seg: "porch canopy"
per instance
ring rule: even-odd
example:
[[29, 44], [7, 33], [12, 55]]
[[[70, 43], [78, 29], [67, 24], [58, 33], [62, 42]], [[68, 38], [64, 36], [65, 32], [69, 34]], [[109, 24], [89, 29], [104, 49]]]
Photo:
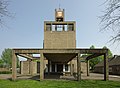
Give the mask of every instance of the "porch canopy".
[[45, 53], [44, 55], [46, 58], [47, 59], [54, 63], [54, 62], [57, 63], [67, 63], [77, 56], [77, 54], [75, 53]]
[[30, 55], [28, 54], [40, 54], [40, 80], [44, 79], [44, 58], [48, 58], [46, 59], [50, 60], [54, 62], [63, 62], [61, 63], [65, 62], [66, 63], [73, 59], [73, 58], [77, 57], [77, 80], [81, 80], [81, 64], [80, 55], [83, 54], [90, 54], [90, 56], [86, 59], [88, 60], [101, 55], [104, 55], [104, 80], [108, 80], [109, 76], [108, 78], [109, 74], [108, 69], [108, 59], [107, 57], [108, 49], [13, 49], [12, 66], [12, 78], [14, 81], [17, 77], [16, 74], [17, 74], [16, 70], [16, 66], [17, 60], [16, 62], [17, 55], [21, 55], [25, 57], [29, 57], [30, 59]]

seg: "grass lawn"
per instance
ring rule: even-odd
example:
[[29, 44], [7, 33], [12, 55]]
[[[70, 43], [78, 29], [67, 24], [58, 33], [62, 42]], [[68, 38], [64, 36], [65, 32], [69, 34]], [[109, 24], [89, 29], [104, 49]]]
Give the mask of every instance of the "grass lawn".
[[120, 88], [120, 80], [119, 82], [117, 81], [100, 81], [96, 80], [98, 81], [94, 80], [82, 80], [81, 82], [73, 81], [67, 81], [63, 80], [65, 81], [59, 80], [45, 80], [41, 81], [29, 80], [18, 80], [14, 82], [15, 81], [5, 80], [0, 80], [0, 88]]

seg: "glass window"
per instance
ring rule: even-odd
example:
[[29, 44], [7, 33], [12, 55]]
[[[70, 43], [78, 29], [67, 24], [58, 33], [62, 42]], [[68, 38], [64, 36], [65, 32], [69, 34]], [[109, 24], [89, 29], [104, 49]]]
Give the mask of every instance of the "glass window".
[[57, 31], [62, 31], [63, 29], [63, 25], [57, 25]]
[[68, 64], [66, 64], [65, 67], [65, 71], [68, 71]]

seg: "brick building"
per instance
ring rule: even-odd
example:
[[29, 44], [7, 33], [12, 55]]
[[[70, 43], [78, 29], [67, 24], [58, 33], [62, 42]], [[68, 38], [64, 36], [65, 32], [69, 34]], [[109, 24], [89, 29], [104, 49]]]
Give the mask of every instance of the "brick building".
[[[112, 74], [116, 75], [120, 75], [120, 56], [116, 55], [113, 57], [108, 59], [109, 65], [109, 73]], [[94, 72], [100, 73], [104, 73], [104, 62], [103, 61], [101, 62], [96, 65], [95, 66]]]

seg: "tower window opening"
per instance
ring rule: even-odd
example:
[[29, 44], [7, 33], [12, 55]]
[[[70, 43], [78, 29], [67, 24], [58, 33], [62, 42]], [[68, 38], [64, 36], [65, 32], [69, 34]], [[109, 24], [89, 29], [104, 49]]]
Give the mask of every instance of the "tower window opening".
[[47, 24], [46, 26], [46, 30], [49, 31], [53, 30], [52, 29], [50, 24]]
[[55, 25], [52, 25], [52, 31], [56, 31]]
[[69, 24], [68, 26], [68, 30], [71, 31], [75, 30], [74, 29], [74, 25], [73, 24]]
[[68, 26], [66, 25], [64, 25], [64, 30], [67, 31], [68, 31]]
[[57, 25], [57, 31], [63, 31], [63, 25]]

